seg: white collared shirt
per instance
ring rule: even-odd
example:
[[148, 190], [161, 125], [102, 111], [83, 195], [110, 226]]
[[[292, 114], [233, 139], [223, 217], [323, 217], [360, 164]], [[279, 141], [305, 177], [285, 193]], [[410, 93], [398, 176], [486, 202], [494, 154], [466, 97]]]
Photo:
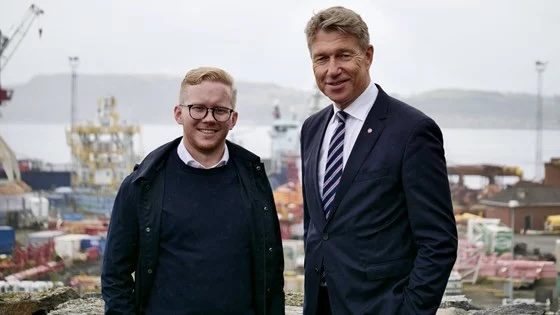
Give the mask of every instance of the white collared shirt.
[[196, 168], [205, 169], [209, 169], [219, 167], [227, 164], [229, 157], [229, 152], [226, 144], [225, 149], [222, 157], [220, 161], [216, 164], [210, 167], [206, 167], [199, 162], [195, 160], [186, 148], [182, 140], [177, 147], [177, 152], [180, 159], [187, 165]]
[[[345, 124], [345, 129], [343, 153], [343, 168], [344, 168], [361, 129], [369, 112], [373, 106], [378, 94], [378, 90], [373, 81], [370, 84], [358, 98], [344, 110], [348, 115]], [[338, 122], [336, 118], [336, 113], [340, 110], [334, 103], [333, 106], [334, 113], [327, 126], [320, 150], [318, 172], [319, 187], [321, 196], [322, 196], [324, 179], [328, 150], [331, 138], [335, 132]]]

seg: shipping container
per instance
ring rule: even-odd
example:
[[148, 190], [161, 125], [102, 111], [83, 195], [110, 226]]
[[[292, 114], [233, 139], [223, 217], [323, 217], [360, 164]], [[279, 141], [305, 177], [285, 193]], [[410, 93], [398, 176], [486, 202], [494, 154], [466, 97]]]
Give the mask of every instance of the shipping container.
[[66, 213], [62, 214], [62, 220], [67, 221], [80, 221], [84, 219], [84, 215], [81, 213]]
[[512, 230], [510, 227], [497, 225], [490, 225], [484, 227], [484, 244], [486, 248], [486, 253], [492, 253], [503, 254], [501, 253], [511, 252], [513, 246], [512, 241]]
[[289, 240], [283, 239], [282, 241], [284, 257], [285, 271], [290, 272], [288, 271], [298, 272], [303, 271], [303, 266], [302, 262], [305, 254], [304, 251], [303, 241], [299, 240]]
[[87, 238], [85, 238], [81, 240], [80, 245], [80, 250], [83, 251], [84, 251], [92, 247], [99, 247], [99, 241], [100, 237], [96, 236], [91, 236], [91, 235]]
[[55, 250], [58, 256], [60, 256], [65, 262], [65, 263], [73, 261], [80, 258], [81, 251], [80, 248], [82, 239], [87, 239], [91, 237], [90, 235], [80, 234], [69, 234], [60, 236], [54, 238], [55, 246]]
[[47, 243], [52, 240], [54, 240], [54, 238], [65, 234], [65, 232], [64, 231], [56, 230], [47, 230], [43, 231], [35, 232], [28, 234], [28, 242], [30, 245], [37, 246]]
[[0, 254], [11, 255], [14, 247], [15, 239], [15, 232], [13, 228], [9, 226], [0, 226]]

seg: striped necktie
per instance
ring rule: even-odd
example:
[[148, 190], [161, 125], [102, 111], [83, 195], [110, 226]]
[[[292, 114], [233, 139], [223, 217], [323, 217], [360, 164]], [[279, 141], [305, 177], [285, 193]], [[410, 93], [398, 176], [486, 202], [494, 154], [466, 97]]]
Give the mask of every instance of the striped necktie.
[[327, 158], [327, 162], [325, 171], [322, 200], [325, 217], [328, 218], [331, 213], [336, 190], [341, 178], [343, 169], [343, 149], [345, 129], [345, 121], [348, 115], [347, 112], [339, 111], [335, 114], [338, 121], [336, 129], [330, 141]]

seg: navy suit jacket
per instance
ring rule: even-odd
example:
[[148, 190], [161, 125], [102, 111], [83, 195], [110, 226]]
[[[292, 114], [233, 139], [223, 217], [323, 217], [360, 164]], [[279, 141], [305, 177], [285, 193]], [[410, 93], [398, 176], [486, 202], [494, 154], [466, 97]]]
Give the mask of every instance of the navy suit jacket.
[[441, 131], [433, 120], [418, 110], [389, 96], [378, 86], [379, 94], [361, 129], [344, 169], [334, 200], [334, 210], [327, 221], [323, 213], [318, 183], [319, 153], [327, 124], [333, 114], [332, 105], [309, 117], [303, 124], [301, 134], [301, 147], [304, 205], [305, 281], [304, 315], [316, 315], [321, 266], [324, 270], [333, 314], [436, 314], [450, 273], [456, 259], [457, 234], [450, 195]]

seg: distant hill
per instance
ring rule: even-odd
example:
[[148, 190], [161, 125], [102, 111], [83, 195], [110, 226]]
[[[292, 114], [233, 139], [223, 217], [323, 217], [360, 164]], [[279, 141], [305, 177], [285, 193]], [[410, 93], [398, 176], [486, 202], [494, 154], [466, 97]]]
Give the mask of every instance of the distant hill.
[[[390, 93], [429, 114], [443, 127], [452, 128], [533, 128], [535, 124], [536, 109], [536, 96], [527, 94], [489, 92], [485, 91], [454, 90], [449, 89], [431, 91], [409, 96], [398, 96], [394, 92]], [[79, 74], [77, 84], [77, 117], [79, 121], [94, 120], [96, 113], [98, 99], [105, 96], [116, 96], [122, 120], [143, 124], [172, 124], [172, 107], [176, 104], [179, 87], [182, 78], [159, 75], [95, 75]], [[0, 123], [45, 123], [68, 124], [70, 119], [70, 76], [66, 74], [38, 75], [25, 84], [13, 86], [14, 94], [12, 101], [1, 108], [2, 117]], [[284, 116], [296, 117], [301, 120], [309, 114], [313, 92], [282, 87], [274, 84], [262, 83], [238, 82], [238, 110], [240, 114], [240, 124], [269, 124], [272, 120], [273, 105], [278, 103]], [[560, 129], [560, 97], [545, 99], [544, 105], [545, 128]], [[328, 104], [328, 100], [324, 97], [320, 103], [324, 106]]]
[[[537, 99], [536, 95], [517, 93], [503, 93], [488, 91], [479, 91], [467, 90], [448, 89], [444, 90], [435, 90], [403, 98], [406, 102], [417, 107], [426, 113], [430, 114], [441, 125], [447, 127], [492, 128], [517, 128], [530, 129], [535, 128], [536, 122], [536, 107]], [[560, 129], [560, 96], [544, 98], [543, 103], [543, 127], [549, 129]]]

